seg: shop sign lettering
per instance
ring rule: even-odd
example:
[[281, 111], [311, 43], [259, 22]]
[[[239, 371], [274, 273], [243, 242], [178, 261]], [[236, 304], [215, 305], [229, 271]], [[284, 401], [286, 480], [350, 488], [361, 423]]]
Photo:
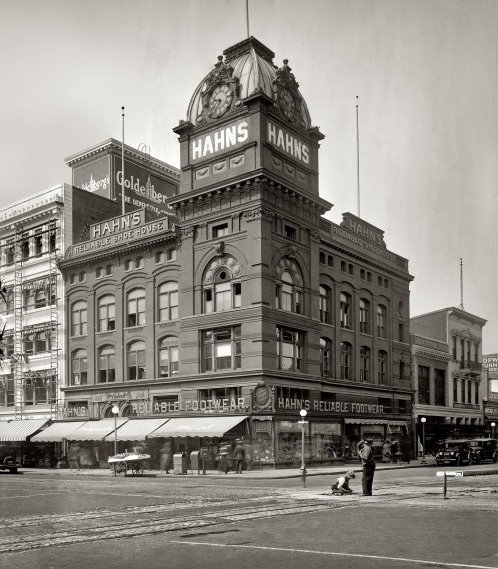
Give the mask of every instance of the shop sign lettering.
[[193, 140], [191, 143], [191, 158], [194, 160], [206, 157], [236, 146], [248, 140], [249, 133], [248, 130], [248, 122], [242, 121]]
[[147, 402], [131, 402], [132, 413], [136, 415], [164, 414], [181, 412], [186, 413], [192, 412], [196, 413], [203, 412], [209, 413], [218, 412], [225, 412], [244, 411], [248, 409], [244, 398], [216, 398], [218, 399], [183, 400], [175, 401]]
[[321, 412], [344, 414], [365, 414], [384, 415], [384, 405], [355, 402], [333, 401], [317, 399], [317, 400], [286, 398], [279, 397], [277, 400], [277, 408], [287, 410], [296, 410], [303, 409]]
[[112, 392], [96, 394], [92, 394], [92, 402], [115, 402], [119, 401], [140, 400], [144, 399], [148, 397], [148, 391], [120, 391], [118, 392]]
[[114, 246], [121, 243], [126, 243], [147, 235], [161, 232], [168, 229], [168, 223], [167, 219], [164, 219], [138, 226], [126, 231], [85, 242], [72, 246], [71, 250], [73, 257], [86, 253], [90, 251], [99, 250]]
[[[158, 191], [157, 192], [154, 185], [150, 180], [150, 175], [145, 186], [137, 175], [137, 177], [131, 175], [130, 177], [126, 177], [126, 169], [125, 171], [125, 179], [124, 181], [125, 189], [131, 189], [140, 196], [145, 197], [151, 201], [161, 205], [166, 203], [169, 197], [169, 196]], [[116, 174], [117, 185], [122, 186], [123, 177], [122, 170], [119, 170]]]
[[141, 210], [108, 220], [100, 223], [94, 224], [90, 226], [90, 237], [92, 240], [108, 236], [131, 229], [141, 224], [145, 223], [145, 210]]
[[305, 164], [309, 164], [309, 147], [300, 140], [288, 132], [269, 121], [267, 122], [267, 142], [288, 154], [294, 158], [300, 160]]
[[88, 417], [88, 408], [85, 406], [72, 406], [70, 407], [65, 407], [60, 410], [60, 414], [64, 417], [69, 417], [67, 418], [76, 417]]

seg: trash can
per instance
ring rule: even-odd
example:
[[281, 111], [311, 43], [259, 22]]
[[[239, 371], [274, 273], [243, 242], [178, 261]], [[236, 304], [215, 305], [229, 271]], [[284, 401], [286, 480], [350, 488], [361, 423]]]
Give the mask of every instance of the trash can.
[[200, 452], [201, 451], [197, 450], [196, 451], [192, 451], [190, 454], [190, 458], [191, 470], [193, 471], [197, 470], [199, 473], [200, 459]]
[[185, 453], [175, 453], [173, 456], [173, 471], [175, 475], [183, 475], [187, 474], [187, 457]]

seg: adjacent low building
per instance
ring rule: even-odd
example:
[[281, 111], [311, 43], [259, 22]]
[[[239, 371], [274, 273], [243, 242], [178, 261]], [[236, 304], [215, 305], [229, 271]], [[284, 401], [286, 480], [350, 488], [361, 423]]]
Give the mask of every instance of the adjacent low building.
[[485, 395], [485, 387], [482, 377], [482, 329], [487, 321], [460, 308], [450, 307], [411, 318], [410, 323], [412, 350], [412, 372], [415, 397], [413, 416], [419, 438], [419, 449], [421, 444], [422, 434], [421, 418], [425, 418], [425, 433], [427, 450], [431, 450], [445, 437], [478, 436], [483, 434], [483, 399]]

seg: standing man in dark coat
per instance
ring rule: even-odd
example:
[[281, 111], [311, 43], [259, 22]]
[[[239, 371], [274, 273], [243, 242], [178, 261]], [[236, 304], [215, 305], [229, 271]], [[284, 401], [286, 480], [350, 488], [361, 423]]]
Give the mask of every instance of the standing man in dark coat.
[[362, 483], [363, 491], [363, 495], [368, 496], [372, 496], [372, 486], [376, 464], [373, 457], [373, 453], [370, 441], [363, 440], [358, 443], [358, 453], [362, 461], [363, 471]]
[[235, 465], [235, 469], [237, 473], [242, 474], [243, 465], [245, 458], [245, 449], [241, 441], [238, 439], [234, 450], [233, 457]]

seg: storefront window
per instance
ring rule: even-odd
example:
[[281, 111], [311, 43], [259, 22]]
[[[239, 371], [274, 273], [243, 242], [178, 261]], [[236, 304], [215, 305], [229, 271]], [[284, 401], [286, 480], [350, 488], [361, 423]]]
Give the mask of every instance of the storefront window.
[[252, 448], [252, 458], [255, 463], [265, 464], [272, 464], [274, 460], [273, 450], [272, 421], [269, 419], [261, 419], [254, 417], [253, 420]]
[[341, 446], [342, 440], [342, 432], [341, 423], [339, 421], [328, 423], [311, 423], [311, 447], [310, 458], [318, 460], [333, 460], [342, 457], [342, 450]]
[[[276, 433], [276, 440], [275, 459], [277, 463], [289, 463], [301, 461], [302, 433], [301, 426], [296, 418], [295, 420], [279, 421], [275, 421]], [[305, 425], [305, 454], [306, 452], [306, 447], [309, 441], [308, 431], [309, 423]]]

